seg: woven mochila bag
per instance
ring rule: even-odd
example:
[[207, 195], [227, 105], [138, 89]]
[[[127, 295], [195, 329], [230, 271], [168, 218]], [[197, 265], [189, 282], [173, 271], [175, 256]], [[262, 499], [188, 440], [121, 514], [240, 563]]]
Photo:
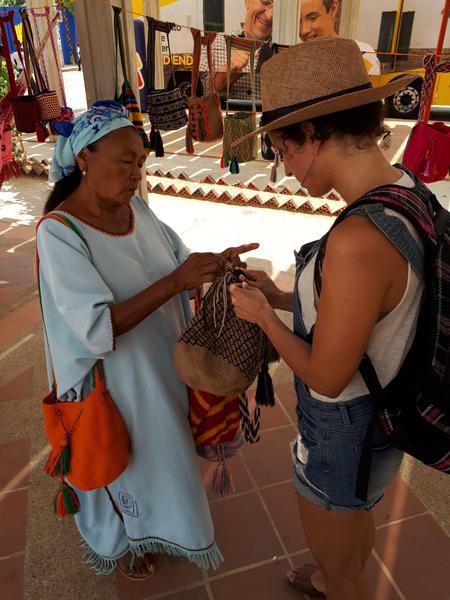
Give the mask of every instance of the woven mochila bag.
[[[221, 160], [221, 168], [229, 167], [231, 174], [239, 174], [239, 164], [245, 163], [257, 159], [258, 155], [258, 141], [257, 136], [250, 136], [234, 147], [231, 146], [235, 141], [253, 132], [257, 128], [256, 117], [255, 90], [255, 64], [256, 42], [252, 40], [243, 39], [230, 36], [226, 36], [227, 56], [227, 92], [226, 115], [224, 121], [223, 146], [223, 152]], [[229, 109], [231, 74], [231, 55], [233, 47], [250, 53], [250, 65], [252, 92], [252, 112], [247, 112], [241, 111], [234, 113], [230, 113]]]
[[[184, 127], [188, 121], [185, 101], [181, 94], [180, 89], [177, 85], [170, 46], [170, 31], [176, 26], [172, 23], [166, 23], [147, 16], [148, 26], [147, 69], [148, 114], [151, 123], [150, 144], [150, 149], [155, 151], [155, 157], [164, 157], [163, 143], [160, 131], [172, 131]], [[155, 79], [156, 75], [156, 31], [164, 33], [166, 37], [172, 76], [168, 87], [163, 89], [156, 89]]]
[[181, 379], [191, 388], [219, 396], [233, 396], [243, 394], [258, 376], [256, 400], [259, 405], [274, 405], [274, 391], [268, 368], [269, 363], [279, 358], [263, 331], [256, 325], [240, 319], [236, 316], [227, 286], [239, 282], [241, 271], [230, 266], [223, 276], [219, 277], [210, 288], [203, 299], [200, 309], [190, 322], [175, 347], [175, 364]]

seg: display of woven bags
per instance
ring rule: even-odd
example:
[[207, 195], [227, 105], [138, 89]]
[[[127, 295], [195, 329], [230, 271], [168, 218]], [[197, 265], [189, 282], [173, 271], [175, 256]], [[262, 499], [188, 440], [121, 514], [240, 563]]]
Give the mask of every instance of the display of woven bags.
[[[186, 133], [186, 150], [189, 154], [193, 154], [194, 150], [193, 145], [193, 140], [201, 142], [213, 142], [221, 139], [223, 135], [223, 122], [220, 98], [214, 87], [214, 78], [212, 66], [212, 44], [216, 36], [216, 33], [207, 33], [204, 37], [199, 29], [191, 29], [194, 40], [193, 63], [191, 85], [191, 91], [192, 95], [189, 99], [188, 104], [189, 118]], [[203, 46], [206, 47], [210, 85], [211, 93], [200, 97], [196, 96], [199, 74], [201, 51]]]
[[[233, 142], [257, 129], [256, 118], [255, 91], [255, 55], [257, 45], [255, 41], [231, 36], [226, 36], [227, 56], [227, 102], [226, 115], [224, 121], [223, 154], [221, 163], [223, 167], [230, 167], [231, 173], [235, 174], [239, 173], [239, 164], [257, 159], [258, 154], [258, 140], [257, 136], [251, 136], [233, 148], [232, 147]], [[250, 53], [250, 66], [252, 90], [252, 112], [243, 112], [229, 113], [229, 106], [231, 69], [231, 58], [232, 48], [246, 51]]]
[[21, 13], [23, 24], [23, 33], [24, 55], [30, 57], [37, 90], [35, 97], [39, 110], [40, 120], [46, 122], [57, 119], [61, 116], [61, 108], [59, 99], [56, 91], [47, 89], [47, 86], [42, 74], [35, 50], [31, 26], [28, 15], [27, 10], [23, 9]]
[[[160, 131], [177, 130], [187, 124], [187, 118], [185, 102], [177, 85], [172, 60], [172, 56], [170, 48], [170, 32], [175, 24], [159, 21], [147, 16], [148, 26], [147, 68], [148, 112], [152, 128], [150, 138], [151, 149], [155, 151], [155, 155], [159, 157], [164, 156], [164, 150]], [[167, 37], [167, 43], [172, 73], [171, 86], [164, 89], [155, 89], [155, 77], [156, 35], [157, 31], [165, 33]]]
[[220, 396], [232, 396], [244, 393], [258, 375], [257, 402], [263, 405], [273, 405], [273, 389], [268, 369], [268, 363], [278, 358], [263, 331], [256, 325], [237, 318], [230, 297], [228, 286], [239, 281], [240, 271], [230, 266], [223, 276], [218, 278], [206, 293], [199, 311], [189, 323], [175, 348], [175, 364], [181, 379], [191, 388]]

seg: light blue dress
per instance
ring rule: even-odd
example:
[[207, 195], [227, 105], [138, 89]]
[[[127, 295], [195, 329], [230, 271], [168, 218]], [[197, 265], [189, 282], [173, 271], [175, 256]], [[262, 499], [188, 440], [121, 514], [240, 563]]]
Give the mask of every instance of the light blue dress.
[[208, 504], [198, 467], [194, 443], [188, 421], [188, 397], [186, 388], [177, 375], [173, 360], [174, 345], [184, 329], [190, 313], [187, 294], [176, 295], [129, 332], [114, 339], [109, 305], [128, 299], [171, 272], [185, 260], [188, 251], [178, 236], [158, 219], [141, 198], [135, 197], [131, 203], [134, 219], [130, 232], [124, 235], [110, 235], [68, 215], [84, 236], [88, 246], [68, 227], [50, 218], [39, 226], [37, 241], [40, 260], [40, 282], [45, 325], [50, 347], [46, 344], [47, 360], [50, 386], [52, 364], [58, 385], [58, 396], [63, 400], [80, 400], [90, 389], [92, 367], [98, 359], [103, 359], [107, 388], [125, 420], [131, 439], [132, 449], [129, 465], [122, 475], [105, 489], [88, 492], [77, 490], [82, 508], [74, 518], [87, 549], [86, 559], [97, 572], [108, 573], [116, 567], [116, 560], [131, 550], [135, 554], [162, 552], [186, 557], [204, 568], [217, 568], [223, 559], [214, 541], [214, 533]]

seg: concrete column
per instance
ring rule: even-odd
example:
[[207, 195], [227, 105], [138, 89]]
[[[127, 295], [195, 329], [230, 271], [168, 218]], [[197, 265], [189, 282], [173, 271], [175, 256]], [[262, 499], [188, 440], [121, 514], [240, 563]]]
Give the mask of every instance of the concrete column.
[[275, 0], [274, 3], [272, 40], [276, 43], [286, 45], [296, 45], [299, 41], [299, 32], [300, 16], [301, 0]]
[[343, 38], [352, 39], [356, 39], [360, 5], [360, 0], [342, 0], [339, 31], [339, 36]]
[[[62, 77], [60, 52], [57, 40], [57, 24], [53, 30], [53, 36], [57, 50], [55, 59], [50, 38], [45, 45], [42, 58], [44, 62], [50, 89], [57, 92], [61, 106], [65, 106], [64, 97], [64, 83]], [[33, 31], [35, 47], [37, 49], [39, 45], [39, 40], [43, 40], [48, 30], [48, 25], [45, 17], [42, 16], [34, 17], [31, 11], [33, 8], [38, 9], [39, 14], [44, 13], [43, 7], [47, 5], [50, 9], [50, 21], [52, 21], [56, 13], [53, 0], [27, 0], [26, 5], [29, 15]], [[42, 69], [44, 77], [46, 72]], [[42, 60], [40, 63], [42, 68]]]

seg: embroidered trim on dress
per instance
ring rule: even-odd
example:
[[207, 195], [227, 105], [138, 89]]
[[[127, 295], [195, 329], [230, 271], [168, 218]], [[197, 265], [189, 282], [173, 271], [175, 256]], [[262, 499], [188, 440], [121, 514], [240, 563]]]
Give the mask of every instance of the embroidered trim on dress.
[[131, 202], [128, 207], [130, 212], [130, 227], [128, 231], [124, 233], [116, 233], [110, 232], [90, 223], [79, 217], [75, 215], [70, 212], [63, 210], [57, 210], [54, 212], [65, 214], [77, 220], [87, 226], [99, 232], [111, 237], [126, 237], [133, 234], [135, 230], [135, 226], [136, 220], [134, 210]]

